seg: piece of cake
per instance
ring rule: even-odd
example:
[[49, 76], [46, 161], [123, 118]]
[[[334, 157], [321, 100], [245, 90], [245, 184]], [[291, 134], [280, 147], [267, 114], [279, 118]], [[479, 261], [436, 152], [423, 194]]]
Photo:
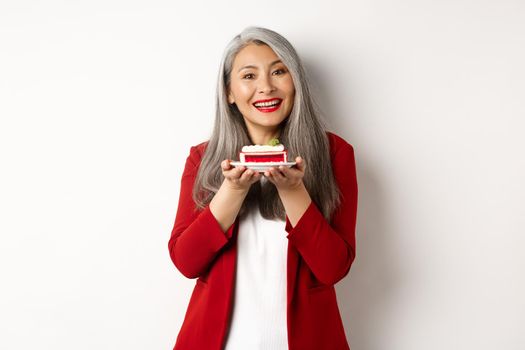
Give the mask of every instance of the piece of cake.
[[277, 145], [254, 145], [244, 146], [239, 154], [239, 158], [241, 162], [248, 163], [263, 163], [272, 162], [283, 163], [287, 162], [287, 151], [281, 143]]

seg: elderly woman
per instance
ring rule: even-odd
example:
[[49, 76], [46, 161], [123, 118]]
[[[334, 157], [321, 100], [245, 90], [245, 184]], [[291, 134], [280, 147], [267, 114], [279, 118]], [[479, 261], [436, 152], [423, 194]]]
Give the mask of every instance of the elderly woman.
[[[182, 176], [178, 209], [168, 245], [171, 259], [179, 271], [188, 278], [197, 278], [174, 350], [228, 350], [287, 349], [338, 350], [349, 349], [338, 307], [334, 285], [348, 274], [355, 257], [355, 233], [358, 191], [353, 147], [339, 136], [326, 130], [315, 106], [301, 60], [292, 45], [278, 33], [265, 28], [248, 27], [228, 44], [221, 62], [217, 88], [216, 114], [213, 132], [209, 140], [191, 147]], [[245, 145], [265, 145], [276, 139], [287, 148], [289, 158], [296, 164], [254, 168], [245, 163], [231, 165]]]

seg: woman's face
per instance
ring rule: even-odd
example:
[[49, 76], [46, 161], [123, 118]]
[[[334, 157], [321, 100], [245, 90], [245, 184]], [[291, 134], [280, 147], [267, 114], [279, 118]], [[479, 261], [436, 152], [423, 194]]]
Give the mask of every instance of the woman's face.
[[[269, 46], [263, 45], [250, 44], [238, 52], [234, 60], [231, 75], [231, 82], [228, 91], [228, 103], [235, 103], [243, 116], [248, 129], [252, 137], [256, 134], [275, 133], [281, 122], [288, 117], [293, 107], [295, 90], [292, 78], [287, 68]], [[268, 99], [270, 103], [279, 102], [278, 106], [256, 106], [256, 102]]]

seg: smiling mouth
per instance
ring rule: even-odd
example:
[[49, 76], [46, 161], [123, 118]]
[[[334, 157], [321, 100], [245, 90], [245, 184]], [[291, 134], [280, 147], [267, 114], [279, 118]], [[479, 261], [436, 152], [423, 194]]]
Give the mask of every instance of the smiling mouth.
[[271, 102], [255, 103], [253, 104], [256, 109], [262, 112], [269, 113], [267, 112], [272, 112], [278, 109], [282, 103], [283, 100], [279, 99], [280, 100], [269, 101]]

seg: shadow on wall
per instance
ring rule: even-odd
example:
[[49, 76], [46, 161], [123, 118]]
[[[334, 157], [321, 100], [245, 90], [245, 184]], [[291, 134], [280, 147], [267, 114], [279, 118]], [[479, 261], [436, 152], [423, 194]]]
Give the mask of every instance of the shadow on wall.
[[384, 208], [385, 204], [380, 185], [371, 171], [367, 167], [366, 162], [362, 161], [358, 163], [358, 175], [359, 193], [358, 214], [356, 234], [356, 258], [348, 275], [336, 285], [337, 298], [347, 337], [352, 350], [373, 350], [382, 348], [380, 340], [382, 336], [381, 331], [388, 328], [384, 315], [391, 309], [392, 297], [396, 294], [395, 290], [399, 288], [400, 280], [395, 276], [399, 275], [395, 260], [389, 258], [395, 255], [389, 250], [391, 246], [388, 234], [389, 230]]
[[[358, 185], [358, 206], [356, 236], [356, 258], [347, 276], [336, 285], [337, 300], [343, 321], [348, 342], [352, 350], [374, 350], [381, 349], [382, 330], [389, 329], [387, 315], [392, 308], [393, 298], [402, 284], [402, 276], [401, 267], [395, 258], [396, 254], [392, 249], [393, 245], [389, 234], [392, 230], [387, 211], [388, 199], [380, 183], [380, 177], [366, 159], [361, 157], [360, 149], [355, 140], [347, 136], [352, 134], [352, 119], [359, 119], [359, 116], [353, 117], [352, 98], [352, 89], [359, 88], [352, 85], [351, 79], [346, 80], [345, 75], [350, 77], [351, 71], [342, 72], [339, 68], [335, 77], [332, 69], [324, 68], [315, 62], [311, 64], [306, 61], [304, 63], [312, 85], [312, 91], [330, 130], [334, 130], [355, 148]], [[338, 85], [344, 86], [348, 96], [345, 100], [345, 108], [343, 117], [334, 107], [344, 105], [333, 100], [334, 92]]]

